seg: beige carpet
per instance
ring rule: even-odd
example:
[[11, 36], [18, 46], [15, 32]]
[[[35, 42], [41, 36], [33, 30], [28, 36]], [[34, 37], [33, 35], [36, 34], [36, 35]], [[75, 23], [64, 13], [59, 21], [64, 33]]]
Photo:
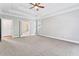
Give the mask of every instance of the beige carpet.
[[3, 55], [10, 56], [74, 56], [72, 55], [77, 56], [78, 55], [79, 57], [79, 45], [77, 44], [67, 42], [55, 39], [53, 39], [41, 36], [30, 36], [21, 38], [16, 38], [9, 40], [10, 39], [4, 40], [1, 42], [0, 43], [0, 55], [5, 56]]

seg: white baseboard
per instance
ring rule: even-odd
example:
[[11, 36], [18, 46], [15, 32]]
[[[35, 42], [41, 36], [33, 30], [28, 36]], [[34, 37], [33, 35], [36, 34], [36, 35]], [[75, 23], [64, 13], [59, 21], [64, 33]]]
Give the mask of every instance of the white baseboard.
[[50, 38], [55, 38], [56, 39], [65, 41], [73, 43], [79, 44], [79, 42], [77, 41], [67, 39], [58, 37], [53, 36], [49, 36], [41, 34], [38, 35], [43, 36]]

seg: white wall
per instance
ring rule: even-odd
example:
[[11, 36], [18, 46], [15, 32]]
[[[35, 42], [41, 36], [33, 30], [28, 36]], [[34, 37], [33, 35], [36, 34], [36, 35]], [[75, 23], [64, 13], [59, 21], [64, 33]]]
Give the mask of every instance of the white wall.
[[43, 36], [53, 37], [51, 38], [55, 37], [60, 38], [67, 39], [68, 42], [68, 40], [71, 41], [75, 41], [73, 42], [77, 41], [76, 42], [78, 41], [79, 43], [79, 10], [75, 10], [77, 11], [71, 11], [73, 12], [66, 13], [56, 16], [51, 17], [44, 19], [42, 19], [41, 23], [41, 27], [38, 32], [39, 35], [45, 35]]
[[19, 35], [19, 20], [17, 19], [15, 20], [14, 18], [13, 23], [13, 33], [14, 37], [19, 37], [20, 33]]
[[36, 22], [37, 21], [33, 20], [28, 22], [30, 22], [30, 34], [32, 35], [36, 35]]

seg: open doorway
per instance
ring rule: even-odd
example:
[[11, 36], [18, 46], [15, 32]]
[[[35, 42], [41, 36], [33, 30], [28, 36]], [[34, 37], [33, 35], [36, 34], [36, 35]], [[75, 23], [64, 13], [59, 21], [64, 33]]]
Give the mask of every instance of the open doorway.
[[36, 34], [36, 21], [32, 20], [34, 21], [30, 20], [32, 21], [28, 20], [21, 20], [20, 23], [20, 33], [21, 35], [20, 36], [22, 37], [34, 35]]
[[30, 20], [32, 21], [28, 20], [21, 20], [20, 23], [20, 37], [22, 37], [34, 35], [36, 34], [36, 21], [32, 20], [34, 21]]
[[12, 29], [13, 31], [12, 27], [13, 23], [12, 20], [5, 19], [1, 19], [1, 23], [2, 35], [2, 39], [12, 39], [13, 34], [12, 33]]
[[20, 21], [20, 29], [21, 37], [28, 36], [30, 35], [30, 22], [25, 20], [21, 20], [23, 21]]

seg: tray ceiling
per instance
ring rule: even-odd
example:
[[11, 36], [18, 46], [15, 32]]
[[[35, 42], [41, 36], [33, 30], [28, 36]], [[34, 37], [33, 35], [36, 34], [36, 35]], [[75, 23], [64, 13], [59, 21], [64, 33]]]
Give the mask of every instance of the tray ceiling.
[[6, 18], [10, 17], [13, 18], [11, 17], [16, 18], [25, 19], [29, 18], [27, 19], [36, 19], [36, 17], [40, 18], [41, 17], [47, 16], [54, 13], [55, 14], [57, 12], [59, 12], [66, 9], [74, 7], [79, 5], [79, 4], [75, 3], [44, 3], [42, 4], [46, 7], [42, 9], [39, 9], [39, 11], [37, 11], [34, 9], [28, 9], [32, 6], [28, 3], [0, 3], [0, 16], [2, 17], [6, 17]]

